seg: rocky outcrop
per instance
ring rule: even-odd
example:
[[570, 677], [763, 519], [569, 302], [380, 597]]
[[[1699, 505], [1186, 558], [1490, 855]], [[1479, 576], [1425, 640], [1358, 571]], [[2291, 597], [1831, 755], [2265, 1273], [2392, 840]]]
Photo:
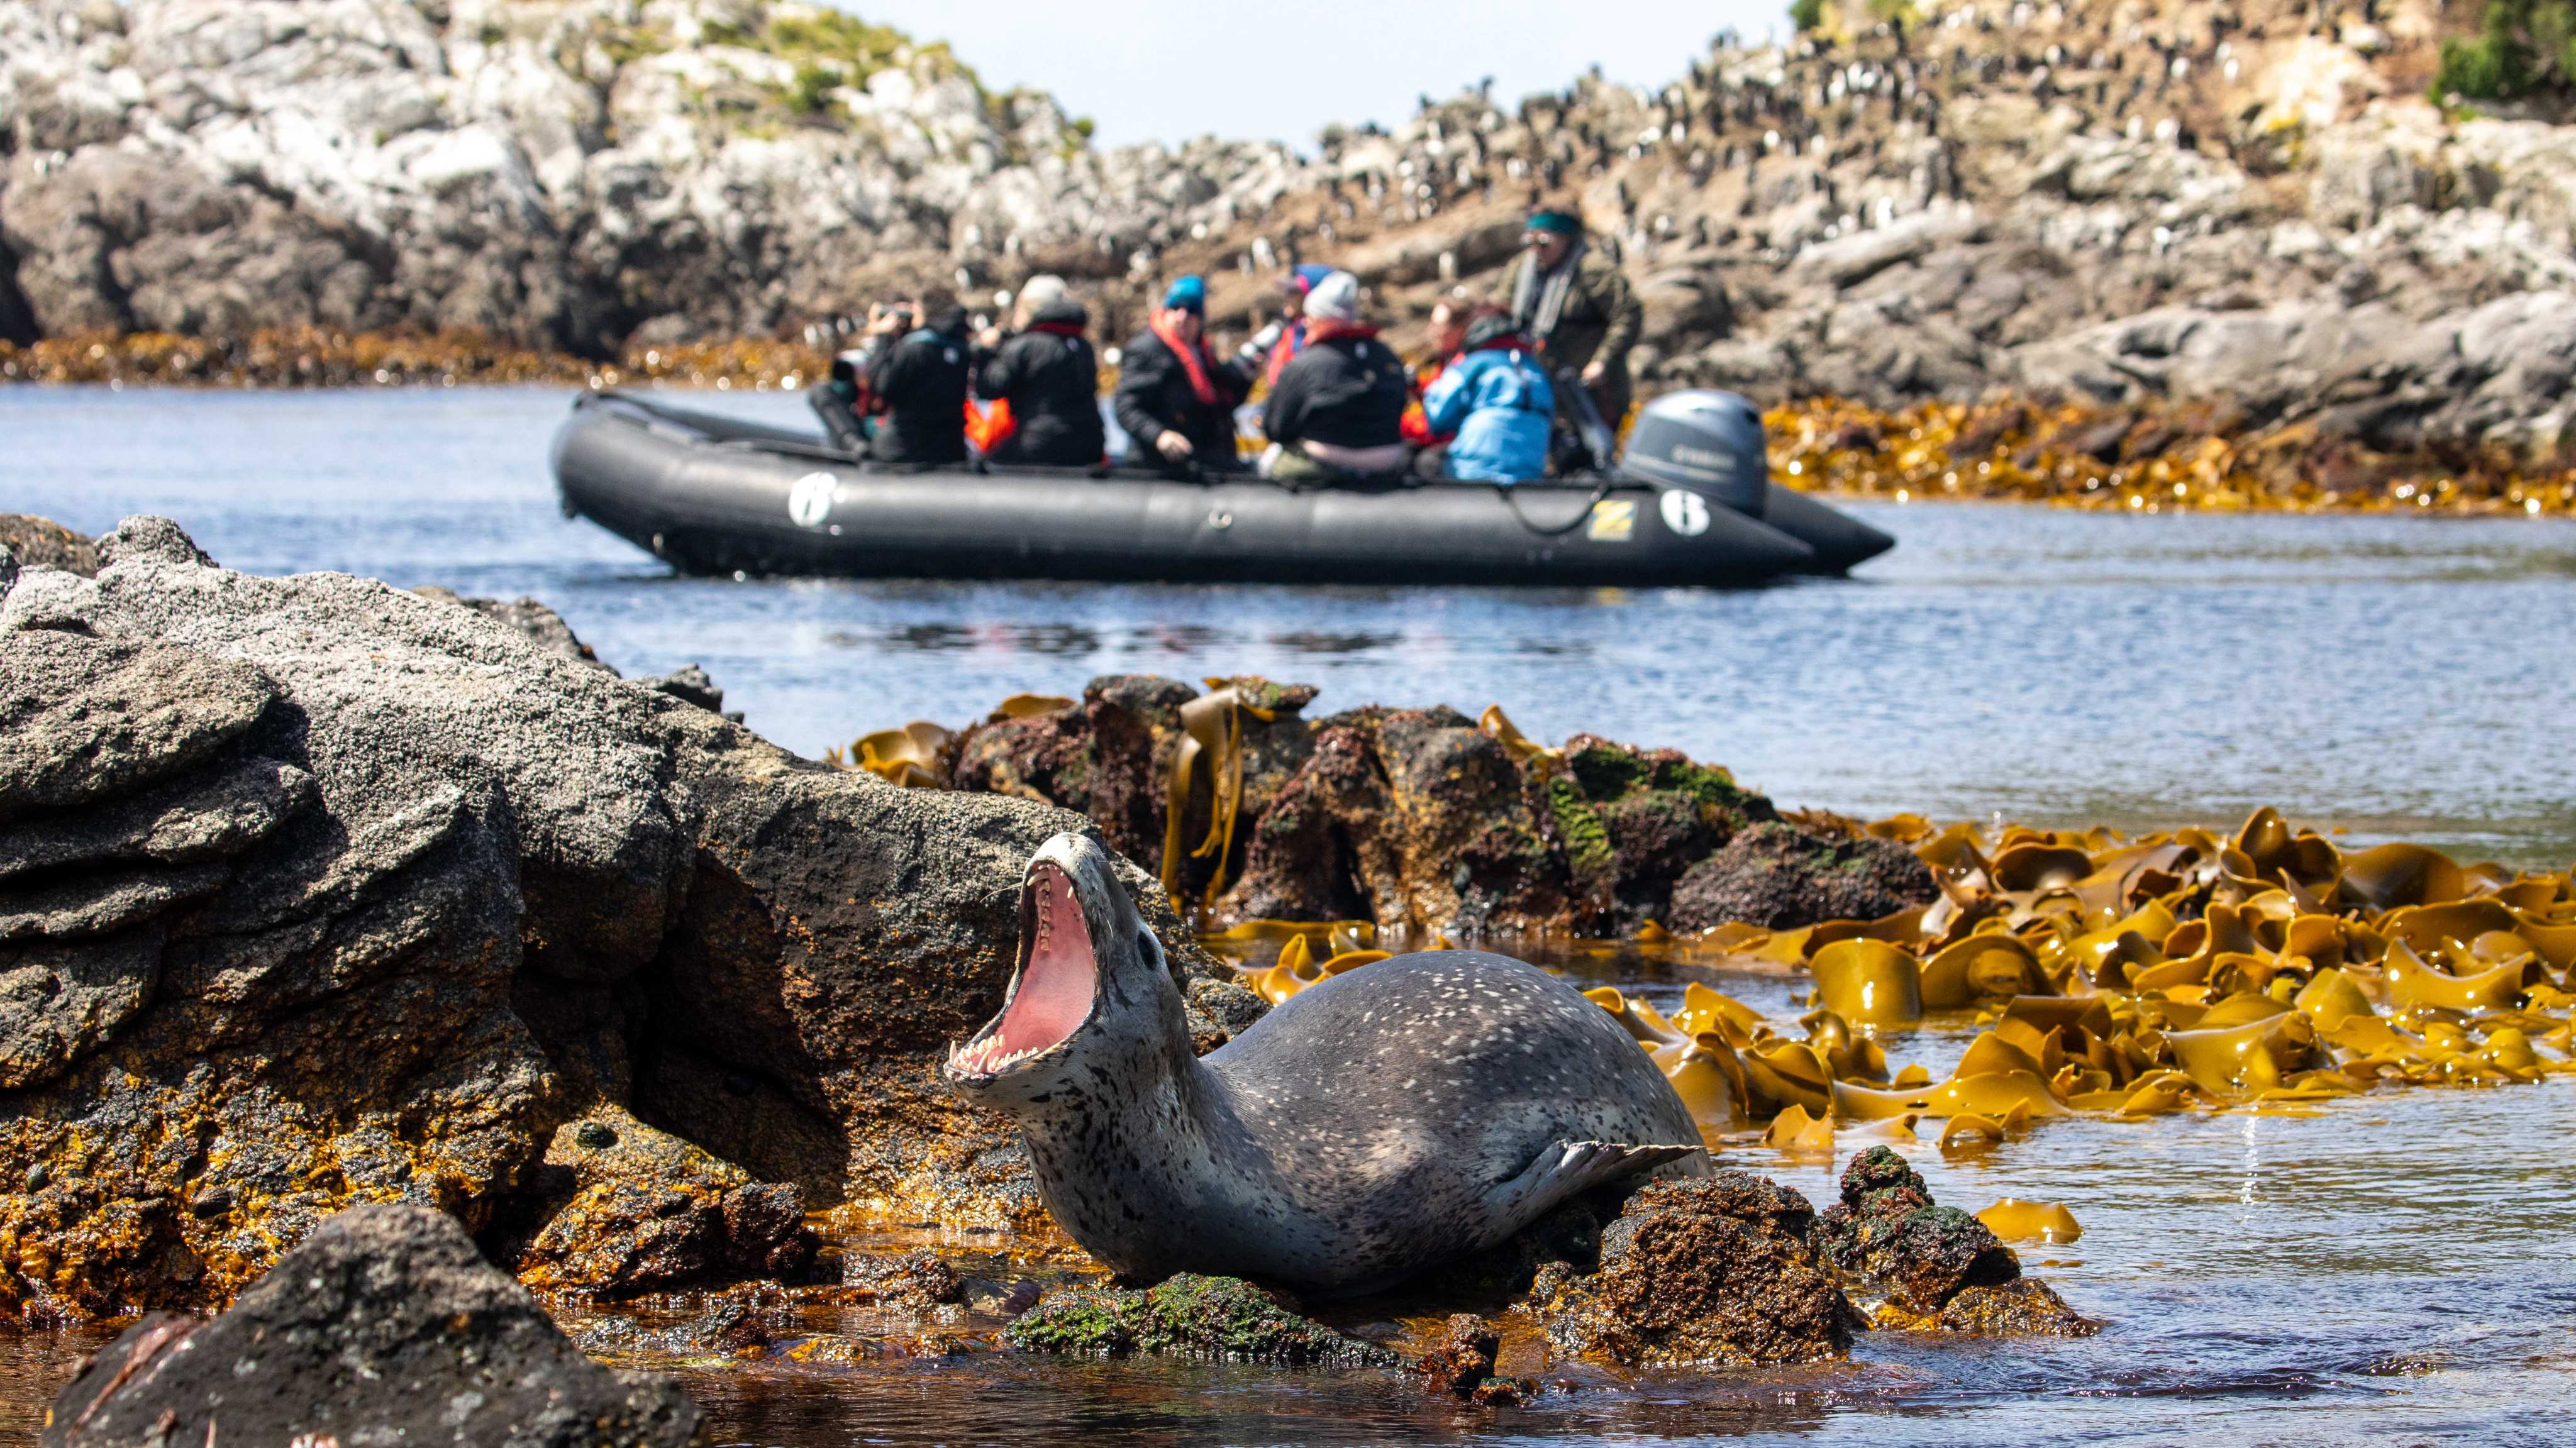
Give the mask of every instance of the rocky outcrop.
[[[1929, 899], [1931, 877], [1901, 846], [1781, 823], [1770, 801], [1675, 750], [1646, 750], [1583, 734], [1552, 750], [1529, 742], [1496, 713], [1479, 722], [1449, 708], [1367, 707], [1310, 719], [1315, 688], [1251, 678], [1211, 680], [1208, 692], [1148, 675], [1094, 679], [1080, 704], [1013, 717], [1007, 709], [962, 734], [946, 778], [957, 789], [1015, 794], [1083, 811], [1141, 862], [1163, 859], [1169, 833], [1171, 885], [1219, 923], [1248, 919], [1363, 920], [1409, 934], [1553, 931], [1619, 937], [1693, 911], [1738, 839], [1760, 837], [1765, 865], [1791, 859], [1765, 900], [1750, 903], [1789, 926], [1844, 916], [1888, 891]], [[1166, 831], [1177, 752], [1193, 749], [1177, 832]]]
[[[935, 1080], [936, 1053], [997, 1009], [1015, 947], [1017, 881], [1029, 850], [1082, 818], [1003, 797], [912, 792], [793, 757], [671, 691], [630, 682], [481, 612], [342, 575], [254, 578], [215, 566], [167, 521], [137, 518], [100, 542], [98, 577], [26, 567], [0, 603], [0, 892], [0, 1305], [35, 1319], [221, 1304], [337, 1210], [367, 1200], [426, 1203], [530, 1250], [529, 1271], [549, 1284], [616, 1290], [797, 1266], [801, 1211], [849, 1201], [996, 1225], [1040, 1211], [1007, 1133], [961, 1108]], [[524, 1218], [547, 1201], [583, 1218], [550, 1238]], [[1177, 969], [1206, 960], [1161, 912]]]
[[530, 1294], [483, 1260], [454, 1219], [424, 1207], [364, 1206], [331, 1218], [212, 1321], [151, 1313], [96, 1355], [54, 1398], [43, 1435], [44, 1448], [141, 1448], [200, 1443], [439, 1443], [497, 1448], [680, 1448], [695, 1438], [700, 1415], [675, 1386], [648, 1375], [612, 1372], [590, 1361], [559, 1331]]
[[1747, 1173], [1730, 1171], [1703, 1178], [1647, 1183], [1602, 1232], [1598, 1269], [1587, 1274], [1561, 1265], [1541, 1270], [1532, 1304], [1552, 1337], [1569, 1350], [1636, 1367], [1740, 1366], [1822, 1360], [1847, 1355], [1852, 1333], [1862, 1325], [1812, 1241], [1813, 1211], [1801, 1193]]
[[1672, 888], [1667, 924], [1678, 930], [1697, 930], [1737, 920], [1770, 929], [1785, 929], [1827, 920], [1870, 920], [1933, 901], [1939, 892], [1928, 867], [1905, 846], [1863, 834], [1820, 834], [1775, 821], [1748, 828], [1690, 867]]
[[2023, 1276], [2017, 1255], [1975, 1216], [1936, 1204], [1921, 1177], [1892, 1149], [1874, 1146], [1854, 1156], [1839, 1181], [1840, 1199], [1816, 1220], [1816, 1234], [1826, 1260], [1841, 1275], [1876, 1326], [1978, 1333], [2087, 1336], [2100, 1327], [2073, 1311], [2045, 1283]]
[[1021, 1351], [1092, 1356], [1119, 1356], [1140, 1353], [1293, 1366], [1394, 1367], [1396, 1357], [1385, 1349], [1344, 1336], [1296, 1314], [1265, 1290], [1239, 1279], [1180, 1274], [1142, 1291], [1087, 1289], [1048, 1296], [1005, 1328], [1004, 1341]]
[[811, 1266], [819, 1243], [804, 1225], [801, 1192], [792, 1184], [755, 1182], [746, 1171], [642, 1122], [615, 1106], [603, 1104], [557, 1129], [530, 1190], [534, 1236], [505, 1254], [532, 1288], [619, 1296], [745, 1278], [795, 1280]]
[[701, 338], [796, 332], [932, 279], [982, 293], [1045, 269], [1073, 275], [1114, 341], [1171, 272], [1209, 273], [1219, 322], [1244, 324], [1289, 262], [1331, 258], [1361, 271], [1400, 320], [1455, 286], [1493, 289], [1532, 199], [1573, 203], [1637, 286], [1646, 326], [1633, 362], [1651, 384], [1732, 386], [1764, 400], [1834, 393], [1883, 406], [1996, 391], [2147, 408], [2224, 401], [2236, 428], [2438, 454], [2501, 448], [2532, 466], [2568, 466], [2569, 307], [2576, 294], [2576, 132], [2528, 112], [2486, 115], [2425, 99], [2440, 41], [2477, 21], [2434, 4], [1961, 4], [1932, 26], [1882, 23], [1858, 5], [1822, 6], [1818, 27], [1776, 44], [1723, 44], [1653, 91], [1589, 80], [1507, 105], [1480, 91], [1430, 105], [1394, 131], [1327, 129], [1312, 159], [1273, 144], [1094, 149], [1045, 96], [991, 93], [945, 54], [796, 0], [134, 0], [12, 0], [0, 8], [0, 112], [9, 122], [0, 246], [0, 339], [96, 328], [222, 333], [269, 327], [469, 329], [595, 356]]

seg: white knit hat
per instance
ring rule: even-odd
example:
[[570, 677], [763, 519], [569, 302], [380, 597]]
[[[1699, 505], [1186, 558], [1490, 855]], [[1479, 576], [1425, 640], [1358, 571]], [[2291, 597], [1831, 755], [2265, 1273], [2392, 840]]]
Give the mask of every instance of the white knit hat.
[[1303, 312], [1308, 318], [1343, 323], [1357, 322], [1360, 314], [1360, 281], [1348, 271], [1335, 271], [1314, 285], [1303, 303]]

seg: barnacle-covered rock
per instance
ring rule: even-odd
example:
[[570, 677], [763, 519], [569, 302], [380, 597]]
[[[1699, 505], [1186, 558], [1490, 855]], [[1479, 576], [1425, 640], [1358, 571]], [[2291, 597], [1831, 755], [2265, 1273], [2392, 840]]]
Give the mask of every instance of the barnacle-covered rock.
[[1803, 1195], [1763, 1178], [1729, 1170], [1706, 1178], [1648, 1182], [1602, 1232], [1598, 1270], [1588, 1273], [1563, 1265], [1542, 1269], [1533, 1293], [1533, 1308], [1561, 1346], [1628, 1366], [1665, 1367], [1803, 1362], [1843, 1356], [1861, 1322], [1810, 1239], [1815, 1216]]
[[1855, 1155], [1840, 1180], [1841, 1199], [1817, 1218], [1815, 1235], [1825, 1260], [1870, 1310], [1874, 1324], [1884, 1327], [1935, 1327], [1948, 1331], [2036, 1333], [2065, 1336], [2088, 1335], [2099, 1327], [2074, 1312], [2043, 1283], [2022, 1276], [2019, 1258], [1982, 1222], [1965, 1212], [1937, 1205], [1920, 1175], [1891, 1148], [1876, 1145]]

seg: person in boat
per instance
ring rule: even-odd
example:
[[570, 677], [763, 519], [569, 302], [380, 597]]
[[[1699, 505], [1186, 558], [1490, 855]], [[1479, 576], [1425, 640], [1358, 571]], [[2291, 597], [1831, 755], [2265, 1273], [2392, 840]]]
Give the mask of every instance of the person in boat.
[[1018, 295], [1012, 335], [991, 331], [976, 355], [974, 390], [979, 397], [1008, 408], [1006, 431], [984, 452], [988, 461], [1004, 464], [1081, 467], [1097, 466], [1105, 454], [1105, 432], [1098, 405], [1098, 362], [1087, 338], [1088, 312], [1058, 276], [1042, 275], [1028, 279]]
[[1509, 269], [1496, 301], [1509, 310], [1516, 327], [1539, 348], [1546, 367], [1559, 383], [1560, 413], [1570, 406], [1575, 385], [1588, 395], [1607, 425], [1615, 432], [1634, 393], [1625, 358], [1642, 327], [1642, 307], [1616, 261], [1589, 243], [1578, 218], [1566, 211], [1549, 209], [1534, 213], [1525, 226], [1522, 254]]
[[1261, 375], [1266, 384], [1274, 389], [1283, 370], [1305, 348], [1308, 331], [1302, 304], [1316, 286], [1335, 272], [1332, 267], [1312, 263], [1295, 265], [1280, 281], [1281, 316], [1258, 330], [1245, 345], [1242, 355], [1264, 358]]
[[1446, 445], [1424, 454], [1417, 470], [1433, 476], [1508, 484], [1543, 477], [1548, 463], [1555, 399], [1553, 385], [1509, 314], [1498, 307], [1481, 308], [1465, 326], [1462, 354], [1434, 382], [1422, 400], [1427, 423], [1436, 432], [1455, 434]]
[[[877, 344], [867, 369], [867, 385], [882, 413], [869, 444], [869, 459], [882, 463], [927, 466], [963, 464], [967, 459], [965, 416], [972, 360], [966, 312], [951, 293], [932, 291], [925, 294], [907, 311], [899, 309], [882, 314], [870, 327]], [[917, 318], [920, 326], [904, 331]]]
[[1404, 364], [1362, 319], [1360, 283], [1348, 272], [1336, 272], [1314, 285], [1303, 303], [1305, 347], [1282, 371], [1265, 404], [1263, 426], [1270, 445], [1261, 458], [1262, 475], [1284, 480], [1396, 474], [1406, 467], [1410, 452], [1401, 438], [1401, 418], [1409, 396]]
[[1468, 322], [1473, 308], [1463, 295], [1451, 295], [1436, 302], [1428, 320], [1430, 350], [1424, 359], [1414, 365], [1409, 381], [1412, 398], [1403, 416], [1402, 432], [1405, 442], [1418, 449], [1433, 449], [1449, 440], [1449, 434], [1435, 432], [1428, 423], [1422, 400], [1444, 370], [1463, 353]]
[[1191, 274], [1175, 280], [1149, 317], [1147, 328], [1125, 345], [1113, 405], [1119, 424], [1131, 440], [1137, 461], [1157, 463], [1171, 473], [1230, 470], [1240, 466], [1235, 443], [1234, 410], [1243, 403], [1260, 368], [1259, 353], [1218, 363], [1206, 343], [1204, 281]]

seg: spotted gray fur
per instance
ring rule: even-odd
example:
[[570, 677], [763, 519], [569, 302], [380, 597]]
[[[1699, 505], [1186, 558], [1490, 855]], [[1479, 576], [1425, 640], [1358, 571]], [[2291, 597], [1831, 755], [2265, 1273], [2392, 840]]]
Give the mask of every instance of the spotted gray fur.
[[1517, 960], [1477, 950], [1397, 956], [1306, 988], [1206, 1058], [1193, 1058], [1180, 992], [1100, 847], [1076, 835], [1058, 835], [1036, 854], [1070, 876], [1093, 942], [1098, 978], [1090, 1017], [1057, 1047], [989, 1076], [949, 1071], [961, 1095], [1014, 1117], [1026, 1138], [1044, 1202], [1074, 1240], [1122, 1275], [1143, 1280], [1189, 1271], [1261, 1278], [1322, 1296], [1367, 1292], [1504, 1239], [1580, 1190], [1642, 1172], [1699, 1175], [1707, 1170], [1699, 1134], [1685, 1107], [1624, 1027], [1568, 984]]

